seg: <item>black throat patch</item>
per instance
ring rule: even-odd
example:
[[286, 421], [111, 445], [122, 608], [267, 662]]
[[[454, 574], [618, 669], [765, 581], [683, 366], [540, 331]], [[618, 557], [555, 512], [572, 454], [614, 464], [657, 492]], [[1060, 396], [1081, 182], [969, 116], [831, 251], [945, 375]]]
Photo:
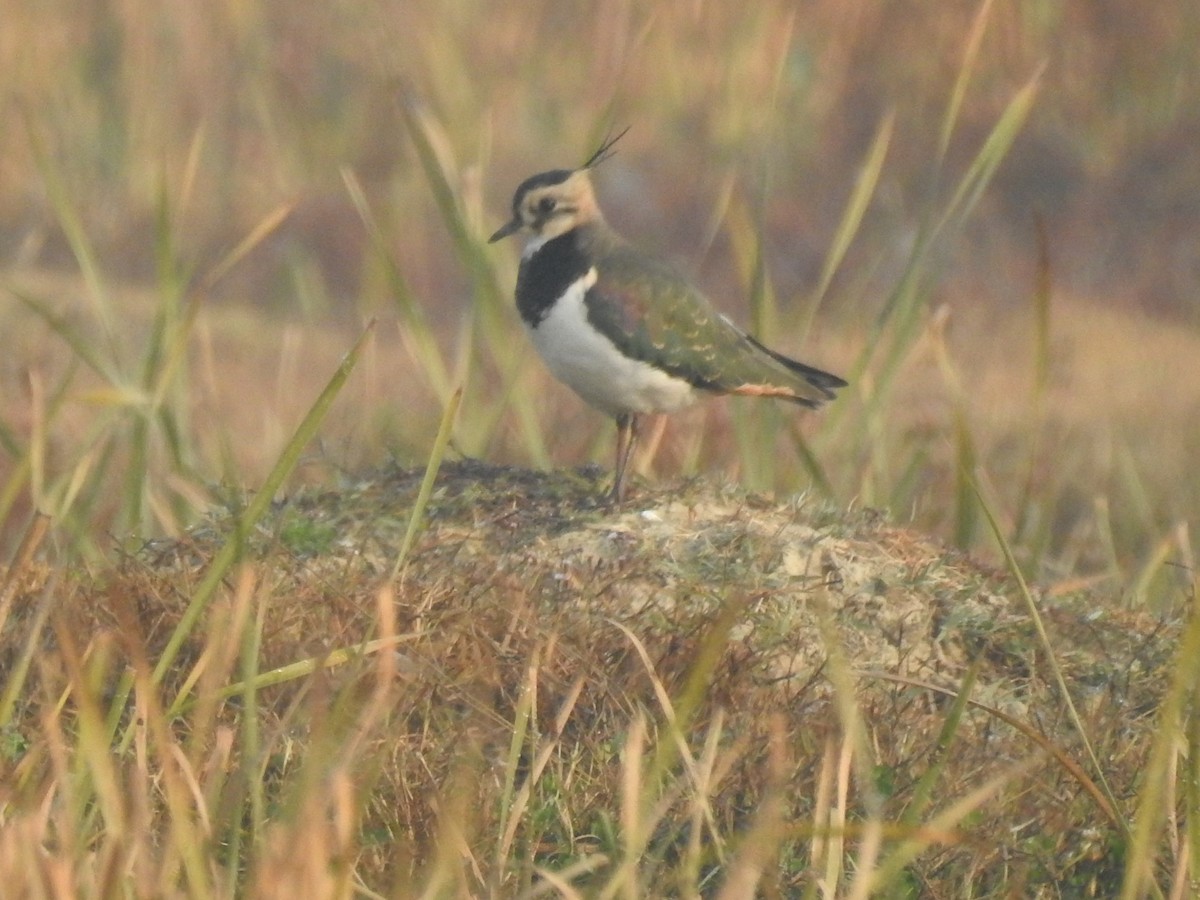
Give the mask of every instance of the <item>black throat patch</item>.
[[547, 242], [520, 263], [516, 288], [516, 304], [523, 321], [535, 329], [549, 313], [552, 307], [573, 283], [586, 275], [591, 263], [578, 245], [577, 228]]

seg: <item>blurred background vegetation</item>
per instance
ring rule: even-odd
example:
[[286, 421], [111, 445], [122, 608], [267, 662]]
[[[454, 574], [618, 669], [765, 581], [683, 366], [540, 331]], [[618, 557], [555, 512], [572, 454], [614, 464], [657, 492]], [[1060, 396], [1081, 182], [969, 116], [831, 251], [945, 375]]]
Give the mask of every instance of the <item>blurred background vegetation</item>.
[[[516, 252], [481, 242], [506, 215], [514, 185], [537, 170], [581, 163], [609, 127], [633, 126], [599, 176], [601, 199], [615, 227], [691, 273], [721, 307], [783, 349], [855, 379], [840, 408], [798, 424], [791, 411], [721, 402], [673, 421], [642, 467], [660, 477], [698, 471], [732, 475], [759, 489], [820, 490], [842, 503], [877, 505], [968, 548], [988, 549], [967, 476], [977, 476], [1031, 572], [1055, 581], [1110, 580], [1137, 601], [1155, 596], [1194, 558], [1200, 448], [1200, 7], [1188, 2], [1134, 5], [1098, 0], [759, 3], [422, 0], [288, 4], [231, 0], [202, 4], [2, 0], [0, 37], [0, 330], [0, 522], [10, 545], [36, 505], [61, 524], [58, 546], [102, 558], [114, 547], [187, 525], [214, 483], [256, 485], [368, 316], [381, 325], [302, 474], [324, 480], [394, 455], [420, 464], [455, 385], [467, 387], [453, 446], [462, 454], [537, 466], [609, 459], [611, 425], [550, 381], [530, 353], [509, 306]], [[929, 231], [963, 186], [973, 188], [948, 229]], [[846, 222], [856, 184], [871, 187], [860, 228]], [[997, 129], [1023, 89], [1034, 102], [1028, 115]], [[971, 181], [972, 165], [1004, 156], [991, 178]]]

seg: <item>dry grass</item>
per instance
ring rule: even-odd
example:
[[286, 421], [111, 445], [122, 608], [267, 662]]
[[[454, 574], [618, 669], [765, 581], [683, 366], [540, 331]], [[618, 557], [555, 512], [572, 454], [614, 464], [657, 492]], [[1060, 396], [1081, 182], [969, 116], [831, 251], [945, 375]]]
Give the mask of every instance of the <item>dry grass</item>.
[[[762, 824], [768, 867], [750, 881], [776, 896], [855, 882], [854, 859], [902, 893], [989, 896], [1053, 889], [1066, 896], [1119, 879], [1129, 796], [1138, 784], [1177, 629], [1115, 610], [1098, 615], [1088, 594], [1043, 598], [1043, 614], [1119, 806], [1114, 809], [1089, 771], [1024, 610], [1005, 578], [867, 514], [849, 517], [812, 500], [788, 505], [691, 482], [639, 494], [635, 509], [615, 516], [598, 507], [596, 472], [547, 476], [477, 464], [444, 466], [424, 529], [394, 589], [385, 585], [421, 473], [388, 469], [332, 491], [305, 490], [282, 505], [249, 536], [252, 565], [220, 595], [205, 627], [191, 635], [161, 691], [138, 684], [142, 720], [129, 720], [138, 754], [111, 774], [120, 827], [98, 832], [95, 863], [46, 842], [72, 812], [64, 739], [124, 665], [155, 658], [232, 522], [219, 517], [181, 542], [155, 544], [96, 585], [56, 586], [55, 629], [8, 739], [25, 743], [20, 767], [8, 775], [9, 855], [35, 839], [50, 851], [32, 869], [8, 855], [5, 883], [29, 885], [67, 871], [82, 890], [108, 868], [145, 890], [175, 883], [179, 849], [162, 829], [190, 829], [204, 867], [203, 881], [222, 895], [232, 887], [239, 845], [257, 896], [329, 896], [320, 885], [400, 896], [438, 896], [434, 881], [477, 895], [516, 896], [546, 885], [542, 869], [597, 895], [626, 878], [637, 896], [689, 895], [699, 883], [730, 888], [747, 862], [740, 837]], [[49, 572], [25, 581], [15, 601], [24, 635]], [[189, 785], [177, 808], [151, 785], [171, 776]], [[154, 733], [155, 709], [182, 712], [171, 733]], [[883, 829], [877, 860], [863, 858], [871, 829]], [[950, 703], [965, 681], [971, 706], [958, 710]], [[259, 652], [237, 666], [249, 639]]]
[[[1100, 9], [1086, 0], [935, 6], [700, 2], [344, 5], [101, 6], [68, 0], [3, 10], [0, 160], [0, 560], [0, 879], [31, 896], [911, 896], [1184, 896], [1200, 847], [1195, 576], [1200, 390], [1194, 303], [1198, 21], [1181, 7]], [[717, 401], [674, 418], [647, 441], [636, 502], [617, 512], [597, 506], [601, 476], [557, 467], [609, 461], [612, 426], [550, 380], [529, 351], [510, 306], [514, 255], [482, 244], [524, 175], [582, 159], [612, 122], [635, 127], [598, 174], [602, 203], [620, 230], [677, 262], [766, 342], [850, 377], [853, 386], [820, 415], [798, 416], [765, 402]], [[392, 458], [444, 468], [428, 497]], [[890, 522], [942, 536], [954, 552]]]

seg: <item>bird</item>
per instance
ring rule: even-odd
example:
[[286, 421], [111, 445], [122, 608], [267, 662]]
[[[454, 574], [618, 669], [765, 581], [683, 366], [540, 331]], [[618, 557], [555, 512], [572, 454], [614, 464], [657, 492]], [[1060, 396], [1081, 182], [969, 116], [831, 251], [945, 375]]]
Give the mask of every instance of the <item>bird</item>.
[[519, 233], [526, 238], [516, 279], [515, 302], [524, 327], [549, 371], [592, 406], [614, 418], [617, 426], [616, 461], [609, 501], [619, 504], [626, 498], [626, 476], [644, 414], [677, 412], [707, 395], [729, 394], [777, 398], [815, 409], [835, 397], [836, 390], [848, 385], [842, 378], [772, 350], [720, 313], [698, 289], [667, 263], [645, 253], [609, 226], [597, 201], [590, 173], [609, 156], [628, 128], [602, 144], [579, 168], [549, 170], [529, 177], [517, 187], [511, 205], [511, 219], [490, 235], [489, 244]]

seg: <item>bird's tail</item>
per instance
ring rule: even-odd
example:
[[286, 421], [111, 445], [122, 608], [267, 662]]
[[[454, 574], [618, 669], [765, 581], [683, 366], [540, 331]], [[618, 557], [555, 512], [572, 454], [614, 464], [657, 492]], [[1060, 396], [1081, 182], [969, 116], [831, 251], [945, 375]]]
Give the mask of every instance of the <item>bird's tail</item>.
[[[848, 382], [836, 375], [805, 364], [777, 352], [764, 345], [750, 335], [745, 335], [751, 343], [789, 371], [801, 377], [806, 382], [824, 395], [824, 399], [834, 399], [836, 390], [847, 386]], [[806, 397], [791, 397], [797, 402], [814, 407], [818, 406], [823, 401]]]

